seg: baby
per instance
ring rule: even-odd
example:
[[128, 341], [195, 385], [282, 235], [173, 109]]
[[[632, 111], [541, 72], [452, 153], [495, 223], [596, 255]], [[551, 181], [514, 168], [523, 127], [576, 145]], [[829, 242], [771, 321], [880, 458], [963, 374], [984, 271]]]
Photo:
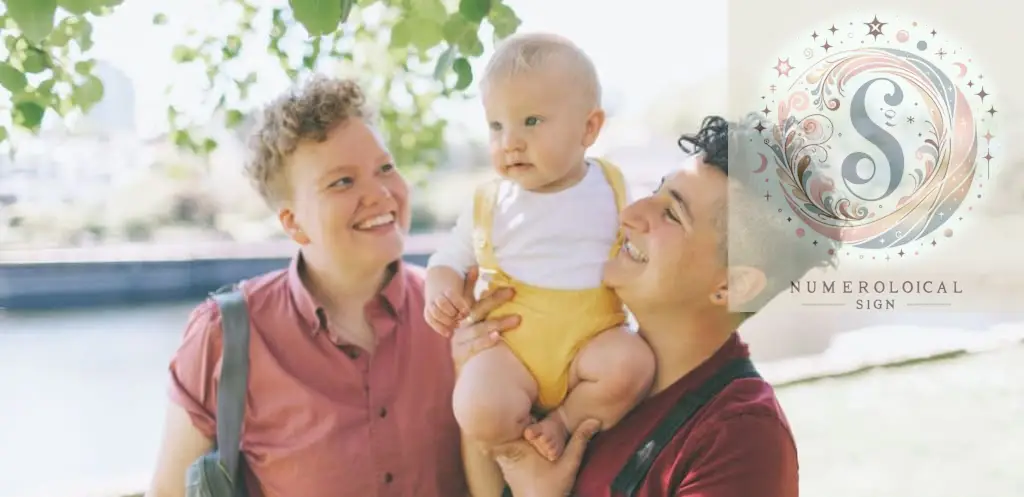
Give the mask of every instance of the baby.
[[[490, 158], [500, 178], [477, 187], [471, 206], [457, 220], [449, 241], [429, 260], [426, 286], [426, 319], [436, 331], [449, 336], [470, 308], [462, 293], [467, 270], [476, 264], [489, 287], [512, 286], [515, 298], [490, 316], [521, 315], [521, 326], [504, 334], [503, 342], [472, 357], [460, 370], [453, 398], [454, 413], [466, 438], [484, 449], [524, 437], [543, 455], [552, 460], [560, 456], [570, 433], [585, 419], [599, 419], [604, 430], [615, 424], [647, 393], [654, 375], [654, 357], [644, 341], [626, 329], [624, 307], [613, 291], [602, 285], [602, 266], [620, 250], [619, 213], [628, 200], [622, 172], [605, 161], [585, 158], [586, 151], [596, 140], [604, 122], [598, 78], [591, 60], [570, 41], [547, 33], [512, 36], [499, 45], [481, 80], [482, 97], [490, 132]], [[491, 490], [479, 491], [471, 487], [472, 495], [489, 495]]]

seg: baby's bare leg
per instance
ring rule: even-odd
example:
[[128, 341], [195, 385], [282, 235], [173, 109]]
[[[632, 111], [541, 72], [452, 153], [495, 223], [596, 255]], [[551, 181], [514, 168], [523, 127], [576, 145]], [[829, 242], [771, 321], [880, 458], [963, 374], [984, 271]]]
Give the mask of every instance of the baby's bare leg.
[[568, 437], [585, 419], [596, 419], [601, 421], [601, 430], [607, 430], [621, 420], [647, 393], [653, 381], [655, 370], [655, 362], [652, 351], [644, 340], [624, 327], [604, 331], [582, 347], [572, 364], [570, 390], [562, 406], [550, 413], [541, 421], [528, 427], [525, 436], [544, 455], [552, 460], [559, 458]]
[[505, 344], [498, 344], [474, 356], [461, 368], [453, 395], [453, 410], [465, 439], [463, 445], [463, 457], [470, 494], [476, 497], [500, 496], [504, 486], [503, 478], [489, 452], [495, 446], [521, 438], [525, 428], [531, 421], [530, 410], [537, 393], [537, 385], [528, 371]]

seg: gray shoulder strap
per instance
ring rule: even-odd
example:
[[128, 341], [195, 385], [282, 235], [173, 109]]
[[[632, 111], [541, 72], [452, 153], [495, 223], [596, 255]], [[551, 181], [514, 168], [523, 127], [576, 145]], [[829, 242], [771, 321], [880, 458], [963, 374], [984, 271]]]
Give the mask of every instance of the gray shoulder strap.
[[218, 386], [216, 422], [217, 436], [217, 446], [221, 462], [233, 481], [238, 475], [241, 433], [248, 387], [250, 322], [245, 297], [239, 285], [229, 291], [217, 292], [213, 296], [219, 307], [222, 318], [222, 330], [223, 338], [221, 374]]

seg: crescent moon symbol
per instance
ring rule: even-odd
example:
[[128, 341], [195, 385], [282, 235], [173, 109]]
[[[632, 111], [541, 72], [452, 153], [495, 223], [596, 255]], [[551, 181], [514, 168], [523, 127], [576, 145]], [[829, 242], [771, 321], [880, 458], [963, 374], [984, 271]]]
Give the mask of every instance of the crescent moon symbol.
[[765, 171], [767, 166], [768, 161], [766, 156], [761, 153], [757, 153], [761, 160], [761, 163], [759, 167], [752, 172], [756, 173], [761, 173]]
[[968, 71], [967, 67], [965, 64], [957, 62], [957, 63], [952, 64], [955, 66], [959, 69], [959, 73], [957, 74], [957, 78], [963, 78], [966, 74]]

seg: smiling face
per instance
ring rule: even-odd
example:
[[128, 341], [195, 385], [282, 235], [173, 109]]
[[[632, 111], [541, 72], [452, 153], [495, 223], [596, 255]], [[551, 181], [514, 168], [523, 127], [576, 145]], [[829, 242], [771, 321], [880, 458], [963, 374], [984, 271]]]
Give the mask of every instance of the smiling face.
[[727, 215], [725, 206], [728, 178], [723, 172], [706, 164], [698, 157], [688, 159], [679, 170], [665, 177], [659, 188], [650, 196], [636, 201], [622, 212], [621, 221], [627, 240], [620, 254], [606, 265], [604, 279], [634, 312], [649, 309], [689, 307], [715, 304], [713, 296], [724, 288], [726, 281], [726, 261], [721, 251], [722, 217]]
[[327, 265], [364, 267], [383, 266], [400, 258], [403, 251], [403, 240], [409, 226], [408, 185], [395, 167], [380, 135], [362, 119], [352, 118], [331, 129], [323, 142], [307, 140], [300, 143], [288, 160], [287, 176], [290, 198], [279, 210], [279, 219], [289, 236], [302, 246], [304, 257]]

